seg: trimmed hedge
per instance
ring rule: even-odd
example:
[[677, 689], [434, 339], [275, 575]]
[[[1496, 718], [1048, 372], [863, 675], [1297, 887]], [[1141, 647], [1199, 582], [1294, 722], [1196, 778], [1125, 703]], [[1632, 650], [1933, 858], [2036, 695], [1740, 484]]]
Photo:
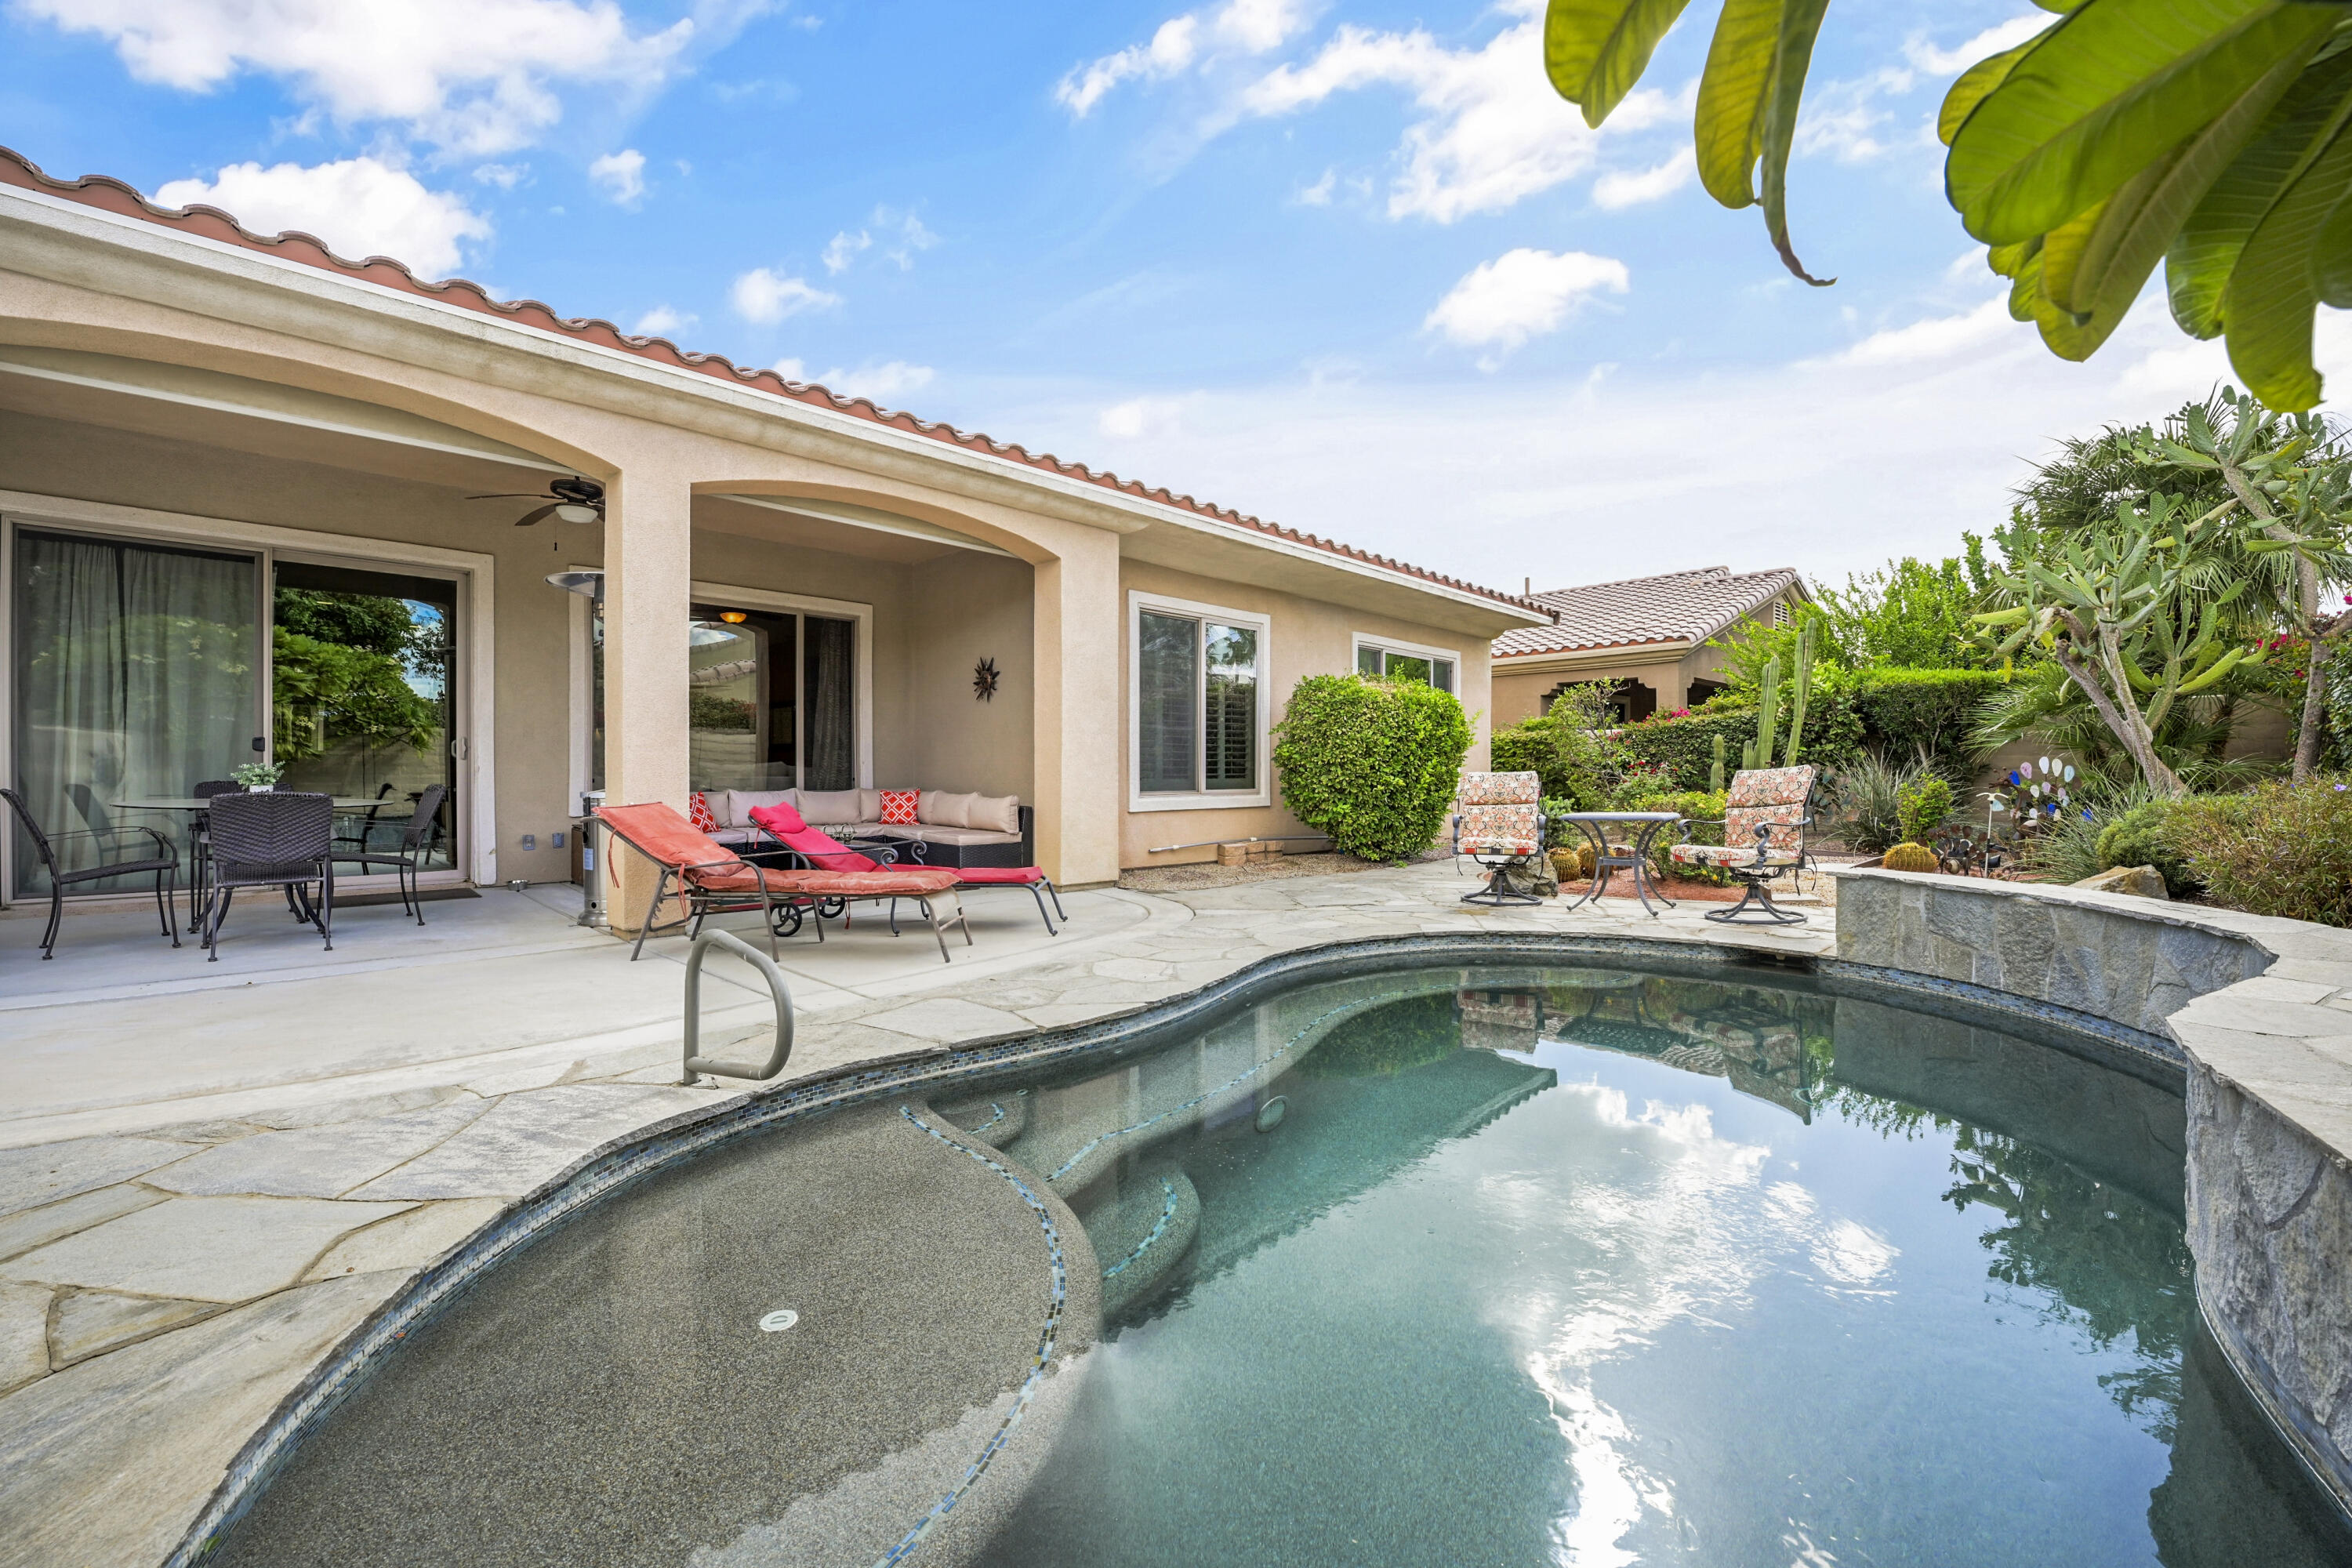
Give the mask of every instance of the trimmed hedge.
[[1969, 754], [1968, 737], [1984, 701], [2007, 682], [2000, 671], [1885, 667], [1864, 671], [1853, 700], [1866, 737], [1885, 753], [1909, 759], [1924, 743], [1932, 765], [1955, 765]]
[[[1752, 706], [1732, 707], [1710, 704], [1684, 717], [1656, 718], [1626, 727], [1619, 736], [1620, 748], [1631, 764], [1664, 772], [1679, 790], [1704, 791], [1709, 780], [1716, 736], [1725, 740], [1727, 781], [1738, 770], [1743, 745], [1756, 737], [1759, 711]], [[1825, 687], [1817, 669], [1815, 685], [1810, 695], [1799, 761], [1826, 769], [1837, 768], [1861, 753], [1862, 724], [1851, 699]]]
[[1405, 860], [1430, 847], [1443, 830], [1473, 733], [1458, 699], [1421, 682], [1376, 680], [1351, 674], [1308, 676], [1293, 691], [1279, 726], [1273, 755], [1286, 805], [1306, 825], [1330, 837], [1336, 847], [1368, 860]]
[[1490, 767], [1496, 772], [1536, 772], [1541, 778], [1543, 797], [1573, 799], [1573, 791], [1556, 741], [1556, 732], [1548, 719], [1537, 718], [1510, 728], [1494, 731], [1490, 737]]

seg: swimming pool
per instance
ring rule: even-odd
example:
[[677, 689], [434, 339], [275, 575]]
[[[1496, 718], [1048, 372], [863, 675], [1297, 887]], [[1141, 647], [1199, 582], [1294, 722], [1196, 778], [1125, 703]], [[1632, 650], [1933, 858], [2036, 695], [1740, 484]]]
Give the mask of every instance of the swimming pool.
[[1047, 1065], [1004, 1063], [731, 1141], [628, 1184], [519, 1252], [413, 1333], [297, 1450], [218, 1552], [225, 1563], [523, 1563], [1142, 1564], [2329, 1563], [2352, 1560], [2352, 1533], [2253, 1407], [2200, 1325], [2182, 1229], [2179, 1077], [2145, 1043], [2081, 1035], [1934, 998], [1916, 1012], [1868, 987], [1658, 961], [1633, 967], [1371, 969], [1242, 999], [1219, 1016]]

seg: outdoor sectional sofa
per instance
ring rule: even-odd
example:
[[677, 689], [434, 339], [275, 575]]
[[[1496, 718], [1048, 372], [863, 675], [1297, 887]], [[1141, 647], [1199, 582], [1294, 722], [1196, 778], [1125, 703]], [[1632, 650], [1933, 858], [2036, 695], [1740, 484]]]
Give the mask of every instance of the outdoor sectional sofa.
[[[1024, 867], [1034, 864], [1033, 808], [1013, 797], [930, 791], [860, 790], [703, 791], [695, 797], [713, 824], [703, 831], [739, 852], [753, 854], [774, 847], [774, 841], [760, 830], [750, 816], [755, 808], [782, 805], [795, 809], [809, 825], [836, 838], [900, 844], [900, 862], [941, 868]], [[913, 824], [885, 823], [885, 795], [917, 795]]]

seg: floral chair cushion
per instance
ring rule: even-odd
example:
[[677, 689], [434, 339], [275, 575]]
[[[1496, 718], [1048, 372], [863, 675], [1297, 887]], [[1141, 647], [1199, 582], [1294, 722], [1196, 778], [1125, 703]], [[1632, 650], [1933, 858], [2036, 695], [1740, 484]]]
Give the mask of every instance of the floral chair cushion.
[[[1818, 770], [1810, 765], [1772, 769], [1748, 770], [1738, 773], [1727, 794], [1724, 837], [1728, 847], [1743, 847], [1752, 863], [1759, 825], [1793, 828], [1809, 816], [1808, 805]], [[1770, 836], [1775, 844], [1794, 844], [1801, 833], [1775, 833]]]
[[1501, 773], [1472, 772], [1462, 775], [1456, 801], [1465, 809], [1481, 805], [1524, 805], [1534, 807], [1540, 804], [1540, 776], [1533, 772]]
[[1465, 805], [1458, 820], [1457, 848], [1460, 853], [1471, 855], [1533, 856], [1538, 852], [1538, 806], [1533, 803]]

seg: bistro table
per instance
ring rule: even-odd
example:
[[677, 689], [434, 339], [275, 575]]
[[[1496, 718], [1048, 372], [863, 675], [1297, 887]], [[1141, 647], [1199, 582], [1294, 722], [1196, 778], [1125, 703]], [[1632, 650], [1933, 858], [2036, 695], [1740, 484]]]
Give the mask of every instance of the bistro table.
[[[178, 797], [158, 796], [129, 796], [110, 802], [116, 809], [135, 810], [174, 811], [195, 815], [209, 810], [216, 797]], [[201, 868], [192, 864], [186, 886], [190, 909], [190, 932], [200, 929]], [[393, 803], [383, 796], [332, 796], [332, 807], [340, 815]], [[194, 845], [191, 837], [190, 847], [193, 858]]]
[[[1634, 889], [1645, 910], [1654, 918], [1660, 912], [1649, 904], [1653, 894], [1669, 908], [1675, 905], [1651, 883], [1647, 860], [1659, 832], [1684, 820], [1677, 812], [1575, 812], [1550, 817], [1551, 822], [1573, 824], [1581, 831], [1595, 851], [1594, 871], [1587, 891], [1566, 907], [1576, 908], [1601, 897], [1612, 872], [1622, 868], [1631, 873]], [[1639, 828], [1630, 855], [1612, 854], [1604, 830], [1613, 825]]]

